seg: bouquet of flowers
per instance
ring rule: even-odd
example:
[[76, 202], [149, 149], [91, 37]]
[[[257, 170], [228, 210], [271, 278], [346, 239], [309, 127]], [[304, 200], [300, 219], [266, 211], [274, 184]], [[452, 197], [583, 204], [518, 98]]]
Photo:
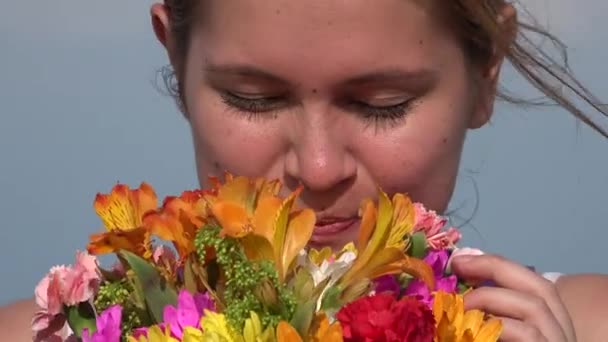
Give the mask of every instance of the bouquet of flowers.
[[[450, 260], [455, 254], [468, 252], [454, 247], [460, 236], [456, 228], [446, 228], [447, 220], [413, 202], [404, 194], [389, 195], [378, 189], [378, 201], [364, 200], [360, 207], [360, 227], [357, 239], [336, 252], [328, 247], [317, 249], [308, 247], [316, 221], [314, 210], [295, 207], [301, 187], [285, 197], [280, 196], [282, 185], [277, 181], [225, 175], [224, 180], [210, 178], [211, 189], [187, 191], [178, 196], [167, 197], [160, 206], [153, 188], [144, 182], [136, 190], [119, 183], [107, 194], [98, 194], [93, 205], [107, 231], [91, 236], [86, 251], [77, 252], [75, 263], [70, 266], [54, 266], [35, 289], [38, 311], [31, 323], [37, 341], [154, 341], [236, 341], [240, 342], [299, 341], [496, 341], [501, 333], [501, 322], [480, 311], [463, 309], [463, 295], [471, 288], [450, 272]], [[112, 253], [118, 258], [113, 267], [103, 268], [97, 257]]]

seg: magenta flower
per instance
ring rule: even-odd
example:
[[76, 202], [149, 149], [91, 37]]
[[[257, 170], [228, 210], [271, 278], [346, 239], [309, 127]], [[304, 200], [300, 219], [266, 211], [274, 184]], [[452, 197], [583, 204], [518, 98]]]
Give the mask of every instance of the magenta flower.
[[200, 322], [201, 318], [204, 314], [204, 310], [215, 311], [215, 303], [209, 295], [208, 293], [191, 295], [186, 289], [179, 292], [177, 307], [171, 306], [166, 306], [163, 313], [164, 324], [169, 326], [172, 336], [178, 339], [182, 339], [184, 328], [189, 327], [200, 328]]
[[401, 287], [398, 281], [394, 275], [385, 275], [375, 279], [374, 282], [375, 283], [374, 290], [376, 293], [380, 293], [387, 292], [392, 293], [398, 297], [401, 292]]
[[[445, 276], [445, 272], [449, 258], [448, 250], [442, 250], [438, 251], [431, 251], [423, 260], [432, 267], [436, 283], [435, 291], [443, 291], [449, 293], [455, 293], [457, 286], [457, 278], [455, 275]], [[423, 302], [432, 307], [432, 292], [422, 280], [414, 279], [405, 290], [403, 295], [416, 297]]]
[[97, 331], [91, 335], [89, 331], [85, 328], [82, 335], [83, 342], [119, 342], [121, 337], [121, 330], [122, 308], [120, 305], [113, 305], [104, 310], [96, 319]]

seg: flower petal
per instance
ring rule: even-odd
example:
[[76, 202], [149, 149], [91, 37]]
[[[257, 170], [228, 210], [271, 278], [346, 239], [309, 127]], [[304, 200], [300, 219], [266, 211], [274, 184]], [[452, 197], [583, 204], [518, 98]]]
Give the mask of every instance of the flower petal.
[[274, 233], [274, 223], [276, 216], [282, 205], [282, 201], [280, 198], [273, 196], [262, 196], [257, 205], [252, 221], [255, 230], [255, 234], [265, 237], [269, 241], [273, 241]]
[[277, 342], [302, 342], [302, 339], [296, 330], [288, 323], [284, 321], [280, 321], [277, 327]]
[[315, 212], [309, 209], [304, 210], [294, 214], [290, 217], [284, 242], [283, 247], [281, 264], [283, 268], [282, 273], [285, 276], [291, 264], [299, 252], [301, 250], [306, 246], [312, 235], [315, 223]]
[[250, 234], [245, 236], [240, 239], [240, 243], [248, 259], [253, 261], [260, 260], [274, 260], [274, 253], [273, 248], [270, 242], [264, 237], [253, 234]]
[[217, 197], [219, 201], [231, 202], [237, 205], [244, 207], [248, 205], [252, 199], [253, 191], [254, 187], [249, 178], [245, 177], [236, 177], [233, 179], [227, 180], [224, 184], [219, 187]]
[[[282, 204], [274, 219], [274, 234], [272, 240], [272, 247], [273, 245], [275, 263], [279, 273], [279, 279], [283, 280], [285, 275], [284, 270], [290, 265], [283, 265], [284, 244], [286, 243], [286, 238], [288, 234], [288, 228], [291, 210], [299, 193], [304, 189], [301, 185], [285, 199]], [[310, 236], [306, 239], [307, 243]], [[300, 251], [296, 251], [296, 253]]]
[[377, 218], [377, 212], [373, 202], [368, 199], [363, 201], [361, 205], [360, 212], [361, 219], [358, 237], [357, 242], [357, 250], [362, 251], [365, 249], [374, 230], [375, 225]]
[[498, 319], [491, 319], [484, 324], [479, 331], [475, 337], [474, 341], [478, 342], [493, 341], [497, 341], [502, 333], [502, 322]]
[[254, 229], [253, 228], [250, 223], [246, 209], [244, 207], [232, 202], [221, 201], [214, 204], [211, 208], [212, 213], [219, 223], [222, 228], [222, 234], [226, 236], [235, 237], [243, 237]]
[[131, 190], [126, 184], [118, 184], [113, 187], [110, 194], [97, 194], [94, 203], [94, 208], [104, 225], [108, 231], [119, 230], [128, 230], [136, 228], [140, 226], [142, 217], [147, 211], [154, 210], [157, 205], [157, 197], [152, 187], [146, 183], [142, 183], [139, 189]]
[[91, 234], [89, 243], [87, 246], [87, 250], [90, 254], [97, 255], [112, 253], [121, 250], [126, 250], [134, 253], [140, 256], [151, 257], [152, 253], [150, 243], [150, 235], [142, 226], [132, 230], [126, 231], [117, 230], [99, 234]]
[[393, 216], [391, 224], [390, 234], [386, 243], [387, 247], [403, 248], [405, 244], [403, 238], [413, 230], [415, 219], [415, 209], [412, 200], [403, 194], [397, 193], [393, 198]]

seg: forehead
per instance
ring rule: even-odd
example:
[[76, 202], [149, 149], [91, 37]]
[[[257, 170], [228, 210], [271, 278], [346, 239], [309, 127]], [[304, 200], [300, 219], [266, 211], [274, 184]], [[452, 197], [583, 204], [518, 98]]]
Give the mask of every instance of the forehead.
[[199, 24], [193, 36], [193, 45], [205, 54], [204, 58], [214, 63], [243, 63], [250, 64], [290, 76], [311, 78], [311, 76], [346, 77], [354, 72], [359, 72], [363, 66], [371, 69], [391, 67], [441, 69], [458, 59], [454, 54], [460, 54], [456, 41], [438, 25], [434, 17], [415, 0], [208, 0], [200, 7]]

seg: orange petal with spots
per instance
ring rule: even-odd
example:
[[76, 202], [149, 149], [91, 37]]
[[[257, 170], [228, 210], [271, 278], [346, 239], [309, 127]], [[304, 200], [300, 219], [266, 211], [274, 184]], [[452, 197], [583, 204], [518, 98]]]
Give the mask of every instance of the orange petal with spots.
[[390, 232], [386, 245], [388, 247], [405, 248], [405, 242], [404, 237], [411, 233], [413, 229], [415, 220], [415, 212], [414, 205], [410, 198], [403, 194], [397, 194], [393, 196], [392, 204], [393, 202], [393, 215]]
[[139, 189], [132, 190], [126, 185], [122, 184], [118, 184], [113, 187], [110, 194], [97, 194], [94, 203], [94, 208], [96, 212], [101, 219], [105, 227], [108, 231], [119, 230], [128, 230], [136, 228], [141, 225], [143, 215], [148, 211], [156, 209], [157, 202], [157, 198], [152, 187], [143, 182]]
[[151, 255], [151, 248], [149, 240], [149, 234], [144, 228], [138, 228], [128, 231], [115, 231], [98, 234], [94, 234], [90, 236], [90, 241], [86, 248], [88, 252], [93, 255], [98, 255], [114, 253], [120, 250], [126, 250], [148, 259]]

